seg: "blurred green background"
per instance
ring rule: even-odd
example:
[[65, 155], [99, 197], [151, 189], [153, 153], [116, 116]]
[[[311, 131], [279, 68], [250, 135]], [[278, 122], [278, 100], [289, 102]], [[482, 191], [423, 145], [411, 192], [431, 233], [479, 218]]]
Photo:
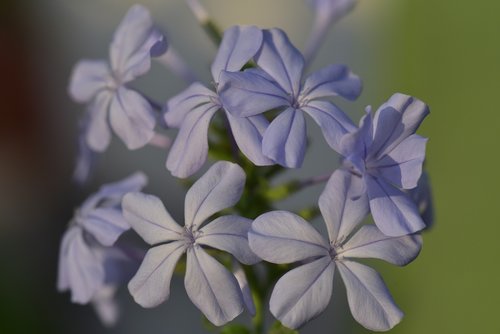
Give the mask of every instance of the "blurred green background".
[[[497, 99], [500, 89], [500, 2], [491, 0], [360, 0], [356, 10], [332, 30], [312, 67], [316, 69], [331, 63], [346, 63], [364, 80], [364, 93], [355, 104], [343, 104], [353, 118], [359, 117], [365, 105], [378, 106], [396, 91], [418, 97], [430, 105], [431, 113], [419, 133], [429, 138], [427, 167], [432, 181], [435, 204], [435, 227], [424, 234], [424, 248], [418, 259], [404, 269], [382, 264], [378, 266], [397, 302], [407, 315], [391, 333], [500, 333], [500, 322], [496, 319], [500, 297], [498, 258], [500, 253], [499, 174], [500, 114]], [[118, 179], [137, 169], [146, 170], [152, 181], [147, 191], [170, 199], [167, 205], [179, 218], [183, 190], [163, 167], [166, 153], [152, 147], [129, 153], [118, 140], [104, 156], [90, 185], [82, 189], [71, 183], [78, 116], [84, 110], [66, 97], [67, 78], [73, 64], [80, 58], [105, 58], [112, 32], [132, 1], [116, 0], [40, 0], [36, 1], [0, 0], [0, 106], [2, 115], [0, 133], [0, 333], [185, 333], [202, 331], [196, 309], [188, 302], [181, 279], [175, 280], [171, 300], [155, 310], [143, 310], [132, 302], [124, 290], [120, 296], [125, 306], [124, 317], [116, 329], [102, 329], [90, 307], [70, 305], [69, 296], [54, 291], [59, 240], [76, 206], [102, 183]], [[207, 7], [222, 27], [238, 24], [257, 24], [263, 27], [277, 26], [285, 29], [298, 47], [304, 46], [312, 15], [302, 0], [249, 1], [205, 0]], [[174, 45], [205, 82], [210, 82], [208, 68], [215, 51], [181, 0], [150, 0], [141, 2], [150, 8]], [[353, 321], [346, 306], [342, 284], [336, 282], [332, 306], [304, 328], [303, 333], [368, 333]], [[183, 89], [184, 84], [156, 64], [149, 76], [138, 83], [158, 100], [164, 100]], [[289, 177], [317, 174], [334, 169], [337, 158], [316, 135], [303, 170], [289, 173]], [[282, 206], [293, 206], [307, 196], [317, 196], [322, 189], [315, 188]]]

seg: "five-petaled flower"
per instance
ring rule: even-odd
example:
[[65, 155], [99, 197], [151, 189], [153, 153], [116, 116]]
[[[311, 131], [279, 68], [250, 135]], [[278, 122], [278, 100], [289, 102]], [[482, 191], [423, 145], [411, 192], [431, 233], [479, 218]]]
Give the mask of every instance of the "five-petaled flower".
[[150, 14], [147, 9], [138, 4], [130, 8], [115, 32], [109, 51], [109, 63], [104, 60], [82, 60], [74, 67], [69, 86], [69, 94], [77, 102], [88, 104], [89, 126], [86, 135], [86, 140], [90, 148], [95, 151], [102, 152], [108, 147], [111, 137], [108, 122], [108, 116], [111, 127], [129, 149], [137, 149], [147, 144], [153, 138], [156, 121], [156, 117], [149, 102], [139, 93], [127, 87], [127, 83], [149, 71], [151, 64], [151, 57], [158, 56], [166, 52], [167, 45], [164, 37], [154, 25]]
[[142, 252], [134, 248], [117, 247], [115, 244], [121, 234], [130, 228], [122, 215], [120, 208], [122, 197], [128, 192], [140, 190], [147, 182], [146, 176], [141, 173], [136, 173], [122, 181], [102, 186], [99, 191], [87, 199], [76, 212], [62, 239], [60, 250], [57, 287], [59, 291], [71, 290], [71, 301], [81, 304], [93, 303], [104, 322], [111, 324], [116, 320], [116, 307], [113, 302], [114, 292], [119, 285], [126, 282], [138, 265], [138, 258], [142, 257]]
[[338, 268], [347, 290], [348, 301], [353, 317], [366, 328], [374, 330], [388, 330], [400, 322], [403, 313], [396, 305], [382, 279], [376, 271], [351, 259], [358, 258], [376, 258], [401, 266], [411, 262], [418, 254], [421, 248], [421, 239], [419, 235], [410, 235], [398, 237], [387, 237], [374, 224], [364, 225], [355, 231], [368, 212], [368, 203], [366, 197], [355, 196], [363, 186], [361, 180], [344, 170], [337, 170], [330, 179], [319, 201], [319, 206], [328, 231], [328, 241], [307, 222], [297, 215], [284, 211], [268, 212], [258, 217], [253, 223], [249, 235], [250, 248], [264, 260], [277, 264], [301, 262], [300, 266], [288, 272], [277, 283], [270, 298], [270, 309], [273, 315], [289, 328], [297, 328], [321, 313], [328, 304], [332, 293], [334, 270]]
[[429, 112], [427, 105], [418, 99], [402, 94], [395, 94], [378, 109], [373, 118], [370, 109], [360, 122], [360, 128], [343, 137], [339, 152], [344, 158], [342, 167], [363, 179], [365, 186], [362, 191], [363, 196], [368, 196], [371, 212], [375, 222], [384, 235], [399, 236], [413, 233], [424, 228], [425, 224], [415, 203], [409, 195], [400, 189], [411, 189], [416, 187], [422, 172], [422, 165], [425, 158], [425, 148], [427, 139], [415, 134], [416, 130]]
[[[239, 71], [260, 48], [262, 40], [262, 31], [254, 26], [233, 26], [225, 31], [219, 50], [211, 67], [211, 71], [215, 87], [215, 92], [197, 82], [192, 84], [184, 91], [170, 99], [167, 103], [165, 117], [165, 121], [168, 126], [181, 128], [179, 133], [170, 151], [166, 165], [173, 175], [182, 178], [190, 176], [200, 169], [206, 160], [208, 152], [208, 130], [210, 121], [216, 112], [224, 109], [217, 93], [220, 71]], [[262, 154], [262, 136], [268, 125], [268, 121], [263, 115], [241, 118], [224, 111], [232, 135], [241, 152], [256, 165], [269, 165], [274, 163]]]
[[175, 222], [157, 197], [140, 193], [129, 193], [123, 199], [124, 216], [136, 232], [148, 243], [152, 246], [147, 253], [138, 271], [129, 283], [129, 290], [137, 303], [144, 307], [154, 307], [168, 299], [171, 279], [176, 264], [183, 254], [187, 253], [187, 264], [185, 280], [186, 291], [191, 300], [214, 325], [222, 325], [233, 319], [243, 311], [243, 307], [252, 297], [242, 295], [249, 292], [243, 279], [238, 279], [221, 264], [205, 251], [202, 246], [212, 247], [230, 253], [241, 262], [247, 264], [254, 264], [260, 260], [248, 247], [247, 235], [252, 220], [233, 215], [221, 216], [203, 226], [207, 219], [220, 210], [233, 206], [239, 199], [244, 188], [245, 174], [239, 165], [227, 162], [217, 162], [188, 190], [185, 202], [185, 224], [183, 228]]
[[338, 149], [341, 137], [356, 128], [351, 120], [336, 106], [323, 98], [333, 96], [341, 96], [350, 100], [356, 99], [361, 91], [361, 81], [344, 65], [331, 65], [313, 73], [303, 81], [304, 59], [300, 52], [293, 46], [284, 32], [279, 29], [263, 30], [263, 40], [261, 48], [254, 57], [258, 67], [239, 72], [222, 71], [219, 83], [219, 95], [224, 106], [229, 113], [239, 117], [253, 117], [276, 108], [284, 109], [270, 124], [263, 134], [262, 149], [265, 156], [286, 167], [298, 168], [302, 165], [306, 148], [306, 126], [303, 112], [309, 114], [320, 127], [327, 142], [333, 149]]

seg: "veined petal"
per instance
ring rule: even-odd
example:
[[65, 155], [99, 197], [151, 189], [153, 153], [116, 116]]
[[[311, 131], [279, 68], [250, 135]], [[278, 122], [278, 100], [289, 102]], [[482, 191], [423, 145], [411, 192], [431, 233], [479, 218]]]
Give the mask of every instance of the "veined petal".
[[75, 226], [67, 229], [64, 234], [61, 243], [59, 251], [58, 270], [57, 286], [57, 290], [61, 292], [70, 289], [70, 285], [71, 283], [69, 279], [68, 268], [68, 252], [70, 247], [76, 238], [78, 234], [81, 234], [82, 232], [81, 228]]
[[252, 297], [251, 290], [249, 285], [244, 271], [242, 267], [235, 261], [233, 261], [233, 273], [238, 282], [242, 295], [245, 306], [248, 312], [254, 317], [256, 313], [256, 310], [254, 302]]
[[264, 155], [270, 158], [285, 167], [292, 168], [299, 168], [302, 164], [304, 157], [307, 143], [306, 130], [306, 124], [302, 111], [290, 107], [278, 115], [271, 123], [264, 134], [262, 146]]
[[338, 261], [337, 265], [347, 290], [347, 296], [352, 315], [356, 321], [368, 329], [376, 331], [386, 331], [392, 328], [402, 320], [403, 313], [396, 305], [385, 284], [379, 274], [374, 270], [364, 265], [350, 261]]
[[104, 284], [105, 274], [102, 262], [99, 257], [86, 243], [83, 237], [83, 232], [80, 228], [78, 233], [74, 233], [69, 236], [73, 239], [69, 241], [66, 251], [66, 273], [72, 295], [71, 299], [73, 303], [85, 304], [89, 302], [100, 287]]
[[391, 237], [384, 234], [374, 225], [364, 225], [343, 246], [342, 257], [351, 258], [371, 258], [380, 259], [399, 266], [403, 266], [414, 260], [419, 254], [422, 244], [422, 239], [420, 235], [415, 234], [397, 237]]
[[[138, 191], [142, 189], [146, 185], [148, 180], [146, 175], [142, 172], [136, 172], [131, 175], [117, 182], [109, 183], [101, 186], [99, 190], [96, 194], [96, 198], [93, 198], [89, 203], [93, 202], [96, 204], [101, 201], [101, 207], [111, 207], [120, 204], [124, 195], [129, 192]], [[93, 207], [92, 205], [87, 207]]]
[[305, 80], [303, 88], [301, 92], [301, 97], [309, 99], [314, 99], [332, 96], [340, 96], [349, 100], [355, 100], [361, 93], [362, 87], [362, 83], [359, 77], [351, 72], [347, 66], [334, 64], [321, 69], [313, 73]]
[[204, 221], [214, 213], [232, 206], [237, 203], [240, 198], [244, 188], [246, 176], [244, 171], [239, 165], [225, 161], [220, 161], [212, 165], [208, 171], [196, 181], [186, 194], [185, 203], [185, 226], [197, 230]]
[[142, 306], [148, 308], [157, 306], [168, 299], [170, 291], [170, 283], [173, 272], [179, 259], [185, 251], [185, 247], [184, 243], [180, 241], [160, 245], [152, 248], [148, 251], [138, 271], [128, 284], [128, 288], [135, 301]]
[[414, 202], [410, 199], [408, 194], [389, 184], [381, 178], [377, 178], [367, 174], [365, 177], [371, 212], [376, 225], [383, 233], [389, 236], [400, 236], [414, 233], [424, 228], [425, 225]]
[[272, 160], [266, 157], [262, 152], [262, 141], [263, 135], [269, 124], [267, 120], [263, 115], [259, 115], [248, 117], [237, 117], [232, 115], [228, 112], [225, 112], [229, 122], [233, 136], [239, 148], [244, 155], [257, 166], [265, 166], [275, 164]]
[[318, 204], [327, 227], [330, 243], [342, 243], [361, 222], [365, 218], [369, 211], [368, 199], [363, 191], [364, 185], [362, 179], [343, 169], [337, 169], [330, 178], [324, 190], [320, 196]]
[[198, 243], [225, 251], [231, 254], [241, 262], [248, 265], [254, 264], [260, 261], [260, 258], [255, 255], [251, 250], [248, 244], [248, 238], [247, 236], [253, 220], [237, 216], [222, 216], [209, 223], [200, 229], [201, 236], [196, 239]]
[[241, 72], [233, 72], [221, 71], [218, 89], [218, 93], [225, 110], [238, 117], [247, 117], [257, 115], [278, 107], [290, 105], [290, 98], [285, 91], [264, 72], [258, 69], [254, 69]]
[[302, 55], [291, 43], [284, 31], [276, 29], [263, 30], [263, 41], [262, 46], [258, 53], [255, 55], [255, 59], [260, 68], [261, 68], [273, 77], [274, 80], [288, 93], [294, 97], [298, 97], [301, 86], [302, 75], [304, 67], [304, 59]]
[[110, 122], [114, 131], [124, 142], [128, 149], [132, 150], [140, 148], [146, 145], [154, 135], [154, 128], [157, 121], [151, 106], [147, 100], [138, 93], [132, 90], [122, 87], [120, 87], [115, 94], [110, 106]]
[[359, 123], [359, 128], [354, 130], [347, 134], [342, 137], [340, 143], [340, 148], [339, 153], [345, 157], [354, 156], [358, 156], [363, 158], [363, 161], [366, 157], [366, 153], [367, 149], [371, 146], [373, 134], [373, 121], [371, 113], [371, 109], [372, 108], [368, 107], [366, 113], [361, 119]]
[[290, 271], [280, 278], [276, 284], [270, 299], [270, 309], [272, 314], [286, 326], [293, 329], [299, 328], [308, 321], [318, 316], [328, 306], [332, 293], [335, 266], [329, 256], [324, 256], [314, 261], [298, 267]]
[[429, 109], [427, 105], [421, 101], [417, 99], [407, 95], [396, 93], [378, 109], [373, 120], [374, 126], [373, 143], [369, 150], [371, 157], [379, 158], [388, 153], [409, 136], [415, 133], [423, 120], [429, 113]]
[[199, 106], [186, 116], [181, 125], [180, 130], [170, 150], [166, 164], [167, 169], [175, 176], [181, 178], [185, 178], [190, 176], [199, 170], [206, 160], [208, 153], [208, 130], [209, 124], [215, 112], [219, 110], [219, 106], [210, 103]]
[[200, 246], [195, 246], [187, 250], [187, 264], [185, 280], [186, 291], [190, 299], [195, 305], [207, 318], [212, 323], [218, 327], [232, 320], [243, 311], [243, 298], [236, 278], [222, 265], [209, 255]]
[[133, 192], [124, 196], [122, 203], [123, 215], [127, 221], [131, 226], [145, 241], [151, 245], [173, 240], [179, 240], [183, 230], [172, 218], [165, 208], [161, 200], [154, 196], [137, 192]]
[[187, 115], [197, 107], [207, 103], [211, 103], [212, 101], [217, 99], [217, 95], [213, 92], [198, 82], [195, 82], [182, 92], [168, 100], [165, 110], [164, 117], [166, 123], [169, 127], [180, 128], [183, 121]]
[[374, 168], [380, 175], [391, 183], [400, 188], [407, 189], [411, 189], [416, 187], [422, 173], [422, 166], [425, 159], [425, 147], [428, 139], [415, 134], [408, 137], [386, 155], [384, 155], [381, 159], [374, 161], [370, 167]]
[[93, 151], [102, 152], [108, 147], [111, 140], [111, 134], [108, 122], [108, 111], [113, 95], [108, 91], [102, 91], [95, 96], [94, 100], [88, 105], [87, 110], [89, 117], [89, 123], [84, 135], [85, 135], [86, 142]]
[[310, 224], [300, 217], [292, 213], [284, 211], [271, 211], [260, 216], [254, 221], [248, 234], [248, 238], [251, 250], [260, 257], [266, 261], [279, 264], [290, 263], [320, 256], [329, 256], [329, 244]]
[[345, 113], [332, 103], [325, 101], [311, 101], [300, 109], [309, 114], [320, 127], [325, 138], [329, 146], [337, 152], [341, 152], [341, 139], [347, 134], [356, 130], [356, 127]]
[[218, 81], [221, 70], [226, 70], [231, 72], [238, 71], [251, 59], [260, 48], [262, 43], [262, 32], [257, 26], [232, 26], [225, 31], [217, 54], [211, 67], [211, 72], [214, 80]]
[[98, 242], [105, 246], [112, 246], [121, 235], [124, 232], [130, 228], [130, 227], [123, 216], [121, 211], [115, 208], [97, 208], [85, 216], [80, 222], [84, 229], [97, 239]]
[[151, 56], [158, 56], [166, 52], [167, 45], [164, 37], [154, 26], [152, 18], [148, 10], [144, 7], [140, 5], [134, 5], [128, 11], [116, 30], [110, 48], [110, 62], [114, 73], [120, 78], [122, 82], [128, 82], [150, 70]]
[[81, 103], [89, 102], [101, 91], [105, 89], [108, 83], [111, 78], [109, 66], [104, 60], [80, 60], [74, 67], [70, 78], [69, 89], [69, 94], [74, 101]]

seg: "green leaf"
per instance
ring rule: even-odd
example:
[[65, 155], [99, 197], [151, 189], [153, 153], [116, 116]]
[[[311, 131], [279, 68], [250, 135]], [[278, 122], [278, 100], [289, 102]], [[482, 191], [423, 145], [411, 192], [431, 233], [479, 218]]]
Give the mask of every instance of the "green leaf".
[[282, 325], [281, 322], [277, 321], [270, 327], [268, 334], [298, 334], [300, 333], [296, 330], [293, 330]]
[[249, 334], [251, 333], [249, 329], [247, 329], [247, 327], [241, 324], [231, 324], [224, 326], [221, 331], [220, 334]]

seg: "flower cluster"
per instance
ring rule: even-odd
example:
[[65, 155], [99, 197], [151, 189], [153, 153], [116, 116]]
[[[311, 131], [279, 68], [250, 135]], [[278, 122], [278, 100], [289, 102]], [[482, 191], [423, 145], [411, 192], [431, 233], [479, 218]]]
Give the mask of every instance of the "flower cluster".
[[[69, 92], [76, 101], [90, 103], [83, 127], [82, 152], [75, 175], [82, 180], [89, 174], [92, 153], [103, 151], [110, 142], [108, 118], [112, 128], [130, 150], [139, 148], [154, 140], [156, 117], [162, 117], [165, 126], [179, 130], [167, 157], [166, 168], [177, 178], [191, 177], [202, 168], [210, 152], [234, 161], [218, 161], [196, 180], [186, 194], [183, 226], [175, 222], [159, 198], [139, 192], [146, 181], [141, 173], [119, 183], [103, 187], [97, 194], [89, 198], [76, 213], [62, 240], [58, 284], [60, 290], [71, 290], [73, 302], [83, 303], [99, 301], [109, 285], [115, 286], [128, 280], [128, 288], [135, 301], [143, 307], [154, 307], [168, 300], [171, 278], [185, 266], [185, 286], [188, 297], [212, 324], [222, 327], [246, 309], [253, 315], [262, 311], [262, 300], [272, 288], [269, 311], [286, 327], [296, 329], [320, 314], [328, 304], [332, 293], [334, 273], [338, 270], [346, 287], [349, 306], [353, 317], [366, 328], [377, 331], [389, 330], [401, 321], [403, 313], [395, 303], [379, 274], [368, 266], [354, 261], [360, 258], [380, 259], [398, 266], [405, 266], [416, 258], [422, 247], [420, 231], [432, 224], [432, 205], [427, 175], [421, 178], [427, 139], [414, 133], [429, 112], [427, 105], [414, 97], [397, 93], [374, 112], [368, 107], [358, 126], [334, 103], [335, 99], [355, 100], [361, 93], [361, 80], [345, 65], [331, 65], [305, 76], [306, 65], [317, 51], [327, 27], [354, 7], [355, 0], [308, 1], [316, 9], [317, 21], [304, 57], [281, 29], [261, 29], [255, 26], [232, 26], [220, 35], [219, 50], [211, 66], [212, 88], [194, 81], [183, 91], [167, 100], [163, 108], [125, 84], [150, 70], [151, 56], [158, 56], [166, 52], [166, 42], [155, 26], [147, 9], [137, 5], [131, 8], [117, 29], [111, 45], [109, 62], [81, 61], [74, 69]], [[269, 179], [288, 168], [300, 168], [308, 148], [305, 113], [319, 126], [327, 145], [341, 157], [340, 167], [331, 174], [316, 204], [326, 226], [327, 236], [323, 235], [297, 213], [274, 210]], [[150, 246], [146, 253], [132, 258], [116, 241], [129, 226]], [[212, 35], [217, 31], [198, 1], [187, 1]], [[124, 274], [126, 265], [116, 265], [117, 253], [121, 259], [143, 260], [135, 274]], [[262, 332], [262, 314], [256, 314], [255, 332]], [[120, 274], [108, 277], [108, 268], [121, 269]], [[187, 67], [179, 62], [173, 73], [179, 73]], [[371, 214], [374, 224], [365, 221]]]

